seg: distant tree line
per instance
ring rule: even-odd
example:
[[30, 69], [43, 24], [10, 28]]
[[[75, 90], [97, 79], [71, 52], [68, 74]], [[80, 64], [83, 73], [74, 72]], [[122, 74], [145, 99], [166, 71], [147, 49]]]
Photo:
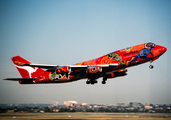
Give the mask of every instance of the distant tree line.
[[32, 112], [41, 112], [39, 111], [48, 112], [55, 112], [57, 111], [52, 111], [57, 109], [59, 113], [60, 112], [124, 112], [122, 113], [127, 112], [135, 112], [133, 113], [140, 112], [148, 112], [163, 113], [171, 113], [171, 109], [167, 109], [168, 106], [160, 106], [164, 108], [162, 109], [156, 109], [154, 108], [150, 110], [144, 108], [140, 110], [139, 108], [129, 109], [124, 108], [120, 109], [122, 108], [107, 107], [91, 108], [87, 108], [85, 109], [68, 107], [29, 107], [27, 106], [22, 108], [18, 107], [20, 108], [14, 107], [8, 108], [0, 107], [0, 113], [5, 113], [9, 110], [14, 110], [14, 112], [19, 112], [23, 111]]

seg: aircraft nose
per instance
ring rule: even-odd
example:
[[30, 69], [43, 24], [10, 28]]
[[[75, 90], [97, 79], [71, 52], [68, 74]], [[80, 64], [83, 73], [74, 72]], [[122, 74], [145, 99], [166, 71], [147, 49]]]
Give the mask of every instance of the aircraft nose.
[[161, 49], [160, 50], [161, 54], [165, 53], [167, 50], [167, 48], [162, 46], [161, 45]]
[[167, 48], [166, 47], [162, 47], [162, 51], [165, 52], [167, 51]]

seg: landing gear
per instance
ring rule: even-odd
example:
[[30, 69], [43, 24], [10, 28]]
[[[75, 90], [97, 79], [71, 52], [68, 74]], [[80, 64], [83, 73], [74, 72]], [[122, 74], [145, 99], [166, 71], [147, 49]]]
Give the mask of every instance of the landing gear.
[[86, 84], [89, 84], [92, 83], [88, 80], [87, 79]]
[[95, 79], [94, 83], [98, 83], [97, 79], [96, 81]]
[[95, 85], [93, 84], [98, 83], [98, 81], [94, 79], [88, 79], [86, 82], [86, 84], [90, 84]]
[[149, 68], [152, 69], [153, 69], [153, 65], [150, 65]]
[[106, 84], [106, 81], [102, 81], [102, 84]]
[[152, 69], [153, 69], [154, 66], [153, 66], [151, 62], [149, 68]]
[[103, 78], [102, 84], [106, 84], [107, 78], [105, 75]]

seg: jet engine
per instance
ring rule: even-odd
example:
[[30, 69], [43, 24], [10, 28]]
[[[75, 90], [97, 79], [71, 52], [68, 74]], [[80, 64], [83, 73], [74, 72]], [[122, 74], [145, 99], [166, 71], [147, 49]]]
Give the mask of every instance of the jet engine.
[[57, 69], [57, 73], [62, 74], [63, 73], [67, 73], [71, 71], [71, 68], [69, 66], [65, 66]]
[[122, 69], [124, 70], [120, 70], [116, 72], [111, 73], [106, 75], [107, 78], [113, 78], [127, 75], [128, 74], [127, 69]]
[[102, 67], [100, 66], [89, 66], [87, 70], [88, 73], [97, 73], [102, 72]]

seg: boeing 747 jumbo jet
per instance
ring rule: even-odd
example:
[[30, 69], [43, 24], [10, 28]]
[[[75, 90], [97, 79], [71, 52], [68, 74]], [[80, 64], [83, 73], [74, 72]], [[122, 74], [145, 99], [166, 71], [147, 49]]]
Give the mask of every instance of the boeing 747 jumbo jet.
[[50, 83], [60, 83], [71, 82], [83, 79], [87, 79], [86, 83], [94, 85], [93, 84], [97, 83], [97, 79], [103, 77], [102, 84], [106, 83], [107, 79], [112, 78], [114, 78], [127, 75], [127, 70], [126, 68], [138, 65], [143, 63], [150, 62], [150, 66], [149, 66], [152, 70], [153, 66], [154, 65], [151, 65], [152, 62], [160, 57], [167, 49], [167, 48], [150, 42], [130, 47], [128, 47], [124, 49], [118, 50], [116, 51], [100, 57], [99, 58], [83, 62], [76, 64], [63, 66], [59, 65], [51, 65], [37, 64], [33, 64], [19, 56], [16, 56], [11, 58], [12, 60], [22, 77], [23, 78], [8, 78], [3, 80], [8, 80], [19, 81], [20, 84], [29, 84]]

